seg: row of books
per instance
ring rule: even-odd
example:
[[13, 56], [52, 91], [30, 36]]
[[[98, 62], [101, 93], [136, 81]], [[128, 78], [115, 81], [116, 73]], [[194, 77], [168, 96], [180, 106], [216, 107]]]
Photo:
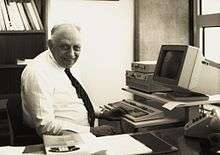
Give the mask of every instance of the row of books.
[[29, 1], [31, 2], [26, 3], [22, 3], [10, 2], [7, 0], [0, 0], [0, 30], [5, 31], [10, 31], [10, 30], [14, 31], [19, 30], [43, 30], [43, 26], [36, 7], [34, 0]]

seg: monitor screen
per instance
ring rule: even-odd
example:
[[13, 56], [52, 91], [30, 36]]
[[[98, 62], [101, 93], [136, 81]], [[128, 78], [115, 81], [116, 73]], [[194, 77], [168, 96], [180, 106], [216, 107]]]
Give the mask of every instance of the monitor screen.
[[162, 45], [160, 51], [159, 55], [155, 69], [153, 80], [160, 82], [170, 87], [175, 87], [177, 86], [182, 73], [183, 68], [187, 52], [188, 47], [183, 45]]
[[168, 51], [164, 51], [163, 61], [162, 59], [161, 63], [161, 67], [159, 71], [159, 76], [162, 77], [170, 79], [174, 79], [177, 80], [178, 78], [179, 73], [180, 71], [183, 58], [183, 53], [185, 52], [176, 50], [175, 51], [173, 50], [166, 50]]

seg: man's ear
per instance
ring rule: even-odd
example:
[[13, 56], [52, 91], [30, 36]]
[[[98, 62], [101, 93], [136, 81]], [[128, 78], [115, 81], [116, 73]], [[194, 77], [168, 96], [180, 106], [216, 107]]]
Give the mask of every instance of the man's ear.
[[51, 39], [49, 39], [48, 42], [48, 46], [50, 50], [53, 49], [53, 44]]

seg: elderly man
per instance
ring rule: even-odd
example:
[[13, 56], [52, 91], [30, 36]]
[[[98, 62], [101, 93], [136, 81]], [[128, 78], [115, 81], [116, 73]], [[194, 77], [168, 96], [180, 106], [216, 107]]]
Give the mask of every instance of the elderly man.
[[[61, 24], [53, 28], [51, 32], [51, 38], [48, 42], [49, 50], [45, 51], [32, 60], [32, 62], [27, 65], [22, 74], [21, 81], [21, 92], [24, 122], [31, 127], [36, 129], [39, 135], [46, 134], [60, 135], [66, 130], [70, 130], [74, 132], [91, 132], [98, 136], [112, 134], [114, 133], [111, 127], [107, 126], [103, 126], [93, 127], [94, 123], [95, 113], [87, 94], [80, 84], [78, 80], [71, 74], [70, 69], [77, 60], [81, 51], [81, 40], [79, 28], [70, 24]], [[104, 116], [119, 115], [123, 113], [119, 110], [109, 112], [99, 113], [99, 116]]]

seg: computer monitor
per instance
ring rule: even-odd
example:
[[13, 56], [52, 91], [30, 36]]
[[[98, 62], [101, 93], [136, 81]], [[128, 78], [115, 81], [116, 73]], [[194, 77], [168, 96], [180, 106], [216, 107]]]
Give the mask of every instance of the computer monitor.
[[198, 48], [186, 45], [162, 45], [155, 70], [153, 79], [173, 89], [174, 91], [167, 94], [175, 100], [207, 100], [209, 97], [205, 95], [220, 94], [220, 69], [210, 66], [206, 62], [205, 58], [203, 57], [201, 52]]

